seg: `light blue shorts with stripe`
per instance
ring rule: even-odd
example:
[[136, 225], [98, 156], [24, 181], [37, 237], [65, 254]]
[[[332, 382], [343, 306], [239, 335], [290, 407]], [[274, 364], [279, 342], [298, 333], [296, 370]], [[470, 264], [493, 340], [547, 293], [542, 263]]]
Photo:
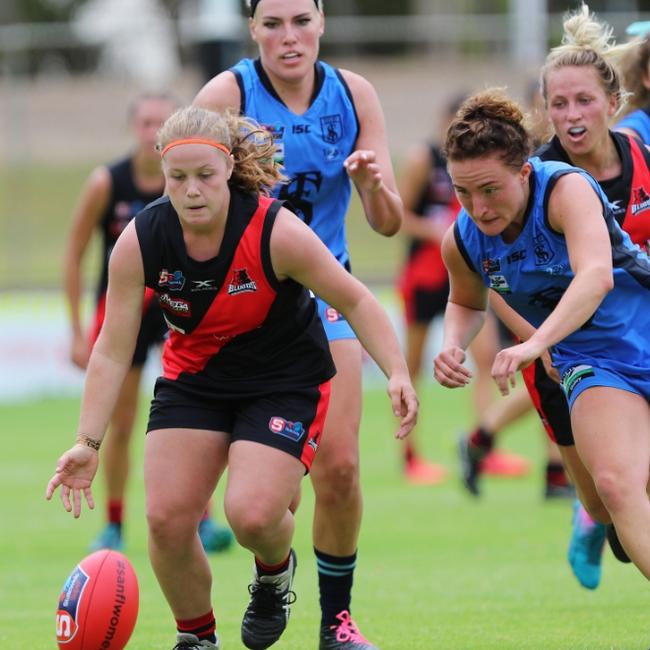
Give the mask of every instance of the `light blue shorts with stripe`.
[[650, 373], [623, 373], [610, 368], [606, 369], [585, 364], [578, 364], [567, 369], [562, 375], [562, 388], [566, 396], [570, 410], [579, 395], [589, 388], [598, 386], [615, 388], [638, 394], [650, 402]]

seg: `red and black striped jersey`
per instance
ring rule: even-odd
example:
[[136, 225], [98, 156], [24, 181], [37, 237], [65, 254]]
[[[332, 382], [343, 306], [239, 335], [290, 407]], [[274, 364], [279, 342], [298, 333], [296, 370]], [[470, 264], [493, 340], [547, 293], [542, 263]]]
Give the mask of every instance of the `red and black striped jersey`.
[[303, 286], [292, 280], [278, 281], [272, 269], [270, 253], [270, 236], [280, 204], [274, 200], [232, 190], [223, 239], [218, 254], [207, 261], [197, 261], [188, 256], [179, 219], [168, 198], [162, 197], [137, 215], [135, 224], [143, 259], [146, 286], [156, 291], [170, 330], [163, 352], [163, 379], [204, 395], [236, 398], [320, 384], [333, 376], [335, 371], [327, 340], [313, 298]]

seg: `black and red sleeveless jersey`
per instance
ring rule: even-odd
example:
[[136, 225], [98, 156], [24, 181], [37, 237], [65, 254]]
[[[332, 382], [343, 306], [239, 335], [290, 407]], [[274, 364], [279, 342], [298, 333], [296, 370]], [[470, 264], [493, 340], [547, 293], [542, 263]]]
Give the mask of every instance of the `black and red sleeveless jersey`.
[[277, 201], [233, 190], [222, 243], [218, 255], [208, 261], [195, 261], [187, 255], [180, 220], [168, 198], [163, 197], [138, 214], [135, 223], [144, 265], [146, 286], [155, 290], [170, 330], [163, 352], [163, 381], [171, 381], [188, 390], [209, 397], [236, 398], [317, 385], [332, 377], [335, 371], [327, 340], [313, 299], [303, 286], [291, 280], [279, 282], [272, 269], [270, 254], [270, 235], [280, 205]]
[[[612, 205], [613, 213], [619, 224], [630, 236], [633, 242], [647, 250], [650, 239], [650, 153], [638, 139], [623, 133], [610, 131], [621, 161], [622, 171], [617, 177], [598, 182]], [[555, 135], [550, 141], [539, 148], [535, 154], [543, 160], [557, 160], [573, 164]]]
[[162, 183], [158, 192], [143, 192], [135, 184], [131, 157], [127, 157], [107, 166], [111, 179], [111, 192], [108, 204], [99, 223], [102, 239], [103, 258], [100, 277], [97, 292], [98, 299], [105, 293], [108, 281], [108, 261], [112, 250], [120, 234], [135, 215], [147, 205], [161, 196], [164, 190], [164, 183]]

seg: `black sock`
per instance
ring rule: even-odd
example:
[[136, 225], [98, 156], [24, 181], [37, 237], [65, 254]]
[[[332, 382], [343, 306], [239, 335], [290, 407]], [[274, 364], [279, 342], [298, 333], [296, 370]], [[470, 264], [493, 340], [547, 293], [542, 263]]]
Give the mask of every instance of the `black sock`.
[[546, 481], [547, 485], [562, 486], [567, 486], [569, 483], [565, 470], [561, 462], [553, 461], [549, 461], [546, 466]]
[[314, 548], [317, 561], [320, 595], [320, 602], [322, 615], [321, 622], [321, 627], [328, 627], [338, 624], [336, 615], [343, 611], [350, 611], [351, 593], [353, 581], [353, 575], [356, 564], [356, 551], [352, 556], [342, 557], [332, 556], [324, 553]]
[[492, 450], [494, 443], [494, 435], [482, 427], [477, 427], [470, 435], [468, 439], [468, 446], [470, 454], [474, 455], [477, 459], [481, 459], [487, 455]]

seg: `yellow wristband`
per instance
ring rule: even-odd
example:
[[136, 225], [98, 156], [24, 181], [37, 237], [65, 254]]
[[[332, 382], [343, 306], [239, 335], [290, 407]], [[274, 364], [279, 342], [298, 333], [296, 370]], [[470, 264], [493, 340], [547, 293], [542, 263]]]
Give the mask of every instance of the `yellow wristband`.
[[84, 434], [78, 434], [76, 440], [77, 444], [79, 444], [90, 447], [96, 451], [100, 450], [101, 442]]

